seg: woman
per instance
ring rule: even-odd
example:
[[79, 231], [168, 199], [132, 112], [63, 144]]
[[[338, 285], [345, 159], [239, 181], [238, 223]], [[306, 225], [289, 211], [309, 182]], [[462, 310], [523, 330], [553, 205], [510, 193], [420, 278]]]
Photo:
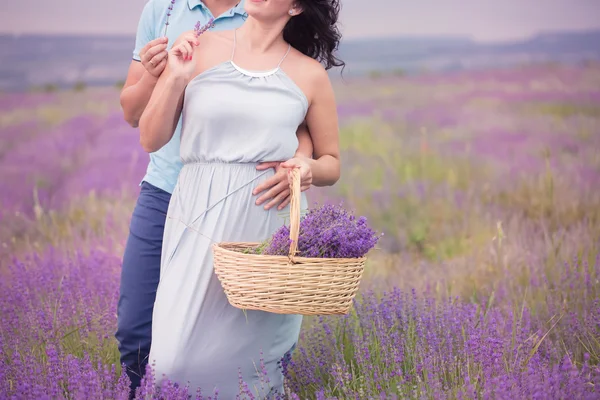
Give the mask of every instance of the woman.
[[[246, 0], [248, 18], [242, 27], [234, 31], [206, 32], [196, 41], [187, 34], [183, 34], [168, 54], [168, 65], [159, 80], [140, 122], [141, 142], [146, 151], [153, 152], [169, 141], [178, 119], [182, 113], [181, 156], [184, 164], [170, 203], [164, 237], [159, 285], [154, 310], [150, 360], [158, 378], [165, 376], [182, 385], [189, 382], [192, 393], [199, 387], [205, 395], [218, 389], [219, 398], [235, 399], [242, 379], [252, 389], [263, 387], [258, 397], [283, 393], [283, 377], [278, 365], [283, 356], [294, 346], [298, 338], [302, 317], [236, 309], [230, 305], [213, 270], [211, 244], [220, 241], [258, 242], [267, 239], [284, 221], [277, 211], [256, 206], [252, 191], [253, 184], [268, 178], [272, 171], [257, 172], [255, 165], [264, 160], [286, 160], [283, 167], [300, 169], [303, 187], [333, 185], [339, 178], [340, 171], [337, 116], [333, 90], [326, 71], [329, 67], [344, 65], [332, 53], [337, 47], [340, 37], [336, 25], [339, 9], [338, 0]], [[296, 130], [305, 120], [314, 145], [314, 159], [293, 157], [298, 145]]]

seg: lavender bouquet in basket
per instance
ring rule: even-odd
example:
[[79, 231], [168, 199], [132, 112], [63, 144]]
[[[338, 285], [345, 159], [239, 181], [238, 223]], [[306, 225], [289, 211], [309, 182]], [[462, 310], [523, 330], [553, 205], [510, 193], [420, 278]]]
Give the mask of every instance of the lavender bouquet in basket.
[[[377, 243], [381, 235], [370, 228], [365, 217], [357, 218], [342, 207], [333, 205], [324, 205], [310, 210], [300, 221], [297, 257], [320, 258], [360, 258], [365, 256]], [[290, 228], [284, 225], [268, 240], [255, 250], [257, 254], [287, 256], [290, 248]]]

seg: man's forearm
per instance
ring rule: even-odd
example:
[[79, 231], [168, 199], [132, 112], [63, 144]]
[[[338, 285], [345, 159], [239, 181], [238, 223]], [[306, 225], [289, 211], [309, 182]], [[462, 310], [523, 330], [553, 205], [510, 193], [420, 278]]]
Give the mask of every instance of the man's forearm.
[[299, 127], [297, 132], [298, 144], [298, 148], [294, 156], [299, 156], [309, 158], [313, 158], [313, 145], [311, 137], [307, 127], [305, 124], [304, 124]]
[[149, 101], [155, 86], [158, 79], [146, 71], [137, 83], [123, 89], [120, 96], [120, 101], [123, 111], [125, 120], [133, 127], [138, 127], [140, 119]]

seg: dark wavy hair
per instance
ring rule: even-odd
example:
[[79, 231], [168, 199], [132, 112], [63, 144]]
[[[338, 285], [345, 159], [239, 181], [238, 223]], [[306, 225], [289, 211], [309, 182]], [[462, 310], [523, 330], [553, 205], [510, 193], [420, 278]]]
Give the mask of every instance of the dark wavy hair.
[[296, 3], [303, 9], [302, 13], [291, 18], [285, 27], [283, 32], [284, 38], [289, 44], [302, 53], [322, 63], [327, 70], [333, 67], [344, 67], [345, 63], [335, 55], [341, 38], [341, 34], [337, 26], [340, 9], [340, 0], [296, 0]]

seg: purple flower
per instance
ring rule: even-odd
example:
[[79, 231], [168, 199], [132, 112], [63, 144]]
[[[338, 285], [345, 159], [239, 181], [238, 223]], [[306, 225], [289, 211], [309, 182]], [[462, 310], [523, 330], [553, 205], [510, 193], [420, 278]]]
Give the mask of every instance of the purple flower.
[[208, 22], [203, 26], [201, 26], [200, 21], [197, 22], [194, 29], [196, 37], [200, 36], [202, 34], [213, 27], [214, 27], [214, 18], [210, 18]]
[[[359, 258], [365, 256], [377, 243], [380, 236], [367, 225], [366, 217], [356, 218], [342, 207], [327, 204], [311, 210], [300, 220], [300, 227], [298, 249], [298, 256], [302, 257], [323, 258]], [[289, 234], [289, 227], [283, 225], [272, 237], [269, 244], [265, 248], [262, 254], [277, 255], [288, 255], [290, 243]]]
[[169, 22], [170, 16], [172, 15], [172, 11], [174, 7], [175, 1], [176, 0], [171, 0], [171, 1], [167, 9], [167, 16], [165, 24], [165, 28], [164, 35], [162, 36], [166, 36], [168, 27], [170, 25]]

